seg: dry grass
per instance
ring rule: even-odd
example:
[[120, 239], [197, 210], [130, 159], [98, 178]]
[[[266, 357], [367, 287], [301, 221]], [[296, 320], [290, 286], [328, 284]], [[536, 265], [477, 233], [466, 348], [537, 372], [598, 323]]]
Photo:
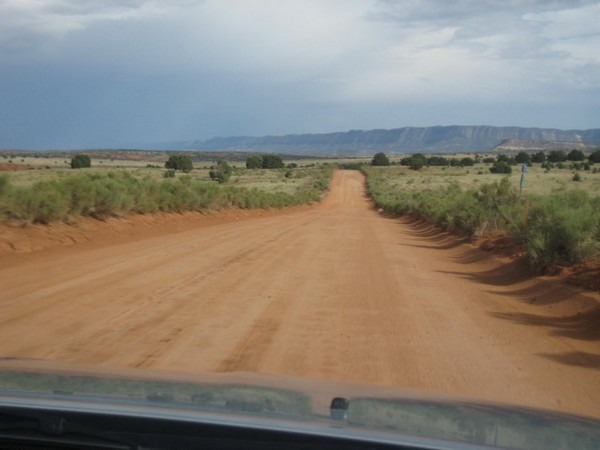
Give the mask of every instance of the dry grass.
[[[520, 183], [521, 175], [519, 167], [513, 167], [513, 174], [507, 175], [493, 174], [489, 172], [490, 164], [481, 163], [471, 167], [435, 167], [423, 168], [417, 172], [405, 166], [393, 166], [384, 170], [389, 170], [389, 176], [394, 178], [393, 184], [400, 189], [418, 190], [424, 187], [433, 188], [446, 186], [452, 182], [456, 182], [466, 189], [497, 181], [501, 178], [508, 176], [512, 185], [518, 188]], [[573, 181], [574, 170], [565, 169], [554, 169], [547, 173], [538, 164], [534, 164], [527, 172], [523, 189], [523, 195], [532, 194], [538, 195], [545, 194], [558, 190], [575, 188], [585, 190], [593, 194], [600, 194], [600, 172], [596, 173], [589, 171], [579, 171], [582, 181], [578, 182]]]

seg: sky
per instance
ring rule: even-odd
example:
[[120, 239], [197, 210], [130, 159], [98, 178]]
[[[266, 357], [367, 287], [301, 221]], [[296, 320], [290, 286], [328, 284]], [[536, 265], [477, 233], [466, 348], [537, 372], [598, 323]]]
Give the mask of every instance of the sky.
[[222, 136], [255, 136], [447, 125], [481, 125], [576, 129], [600, 128], [600, 1], [505, 0], [107, 0], [0, 0], [0, 148], [39, 149], [111, 148], [167, 146], [176, 141], [187, 141]]

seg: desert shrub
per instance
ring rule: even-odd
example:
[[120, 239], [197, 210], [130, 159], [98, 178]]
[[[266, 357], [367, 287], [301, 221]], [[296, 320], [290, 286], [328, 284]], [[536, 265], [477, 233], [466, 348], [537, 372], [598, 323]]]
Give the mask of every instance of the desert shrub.
[[373, 158], [372, 157], [371, 165], [376, 166], [389, 166], [390, 162], [387, 156], [382, 152], [380, 152], [375, 154]]
[[319, 168], [316, 172], [314, 176], [314, 180], [312, 188], [321, 193], [327, 191], [329, 188], [331, 179], [333, 172], [333, 166], [329, 164], [325, 164]]
[[592, 152], [588, 158], [589, 162], [592, 163], [600, 163], [600, 150], [595, 150], [597, 151]]
[[405, 161], [405, 165], [408, 165], [410, 169], [415, 170], [420, 170], [422, 167], [427, 166], [427, 159], [424, 155], [420, 154], [413, 154], [411, 157], [403, 159]]
[[264, 155], [262, 158], [262, 168], [267, 169], [282, 168], [284, 167], [284, 163], [281, 157], [277, 155]]
[[403, 158], [400, 160], [400, 164], [405, 166], [409, 166], [413, 170], [418, 170], [420, 169], [428, 164], [428, 159], [424, 155], [420, 154], [413, 154], [412, 156]]
[[175, 169], [168, 169], [164, 172], [163, 177], [166, 178], [175, 178]]
[[417, 190], [399, 189], [387, 181], [384, 175], [374, 170], [366, 170], [368, 190], [376, 205], [390, 214], [397, 215], [408, 213], [433, 223], [444, 229], [476, 235], [492, 229], [505, 230], [515, 241], [524, 245], [527, 259], [536, 270], [542, 272], [552, 265], [571, 265], [599, 255], [600, 248], [600, 197], [591, 198], [585, 191], [577, 190], [553, 193], [548, 195], [520, 198], [508, 178], [465, 191], [456, 183], [451, 183], [444, 188]]
[[496, 157], [496, 161], [499, 162], [504, 162], [508, 164], [509, 165], [513, 166], [517, 164], [515, 157], [501, 154]]
[[246, 168], [249, 169], [258, 169], [262, 168], [263, 162], [263, 158], [259, 155], [251, 155], [253, 156], [249, 156], [246, 160]]
[[158, 181], [150, 177], [137, 178], [129, 172], [81, 173], [58, 180], [38, 182], [28, 186], [12, 186], [9, 176], [0, 176], [0, 219], [17, 221], [23, 223], [47, 223], [61, 220], [70, 222], [78, 216], [91, 216], [99, 219], [135, 213], [141, 213], [215, 209], [232, 207], [253, 208], [281, 207], [318, 201], [324, 191], [328, 189], [334, 166], [324, 165], [302, 173], [307, 180], [295, 193], [265, 192], [254, 189], [221, 185], [207, 181], [198, 181], [185, 174], [177, 179], [169, 178]]
[[432, 156], [427, 159], [427, 164], [430, 166], [442, 166], [440, 167], [448, 166], [450, 163], [447, 158], [439, 156]]
[[531, 156], [527, 153], [522, 151], [523, 152], [519, 152], [515, 157], [515, 161], [518, 163], [524, 163], [529, 164], [532, 160]]
[[224, 160], [220, 160], [216, 162], [216, 166], [211, 167], [209, 174], [210, 178], [220, 183], [224, 183], [228, 181], [233, 171], [232, 167]]
[[347, 162], [345, 163], [338, 163], [337, 166], [338, 168], [346, 170], [361, 170], [363, 166], [363, 163], [359, 162]]
[[98, 179], [97, 176], [91, 175], [85, 175], [83, 176], [79, 176], [66, 178], [63, 183], [70, 194], [70, 199], [69, 214], [74, 216], [81, 215], [89, 215], [94, 209], [95, 196], [96, 192], [95, 180]]
[[551, 150], [547, 156], [547, 161], [554, 163], [563, 162], [567, 160], [567, 155], [564, 151], [560, 150]]
[[186, 172], [190, 172], [193, 168], [193, 164], [191, 158], [187, 155], [171, 155], [168, 159], [165, 164], [165, 168], [170, 169]]
[[87, 168], [91, 167], [91, 160], [89, 156], [84, 154], [80, 154], [75, 156], [71, 159], [70, 165], [72, 169]]
[[531, 162], [538, 163], [544, 163], [546, 159], [546, 155], [544, 151], [538, 151], [538, 152], [531, 156]]
[[99, 176], [94, 179], [93, 206], [89, 212], [91, 216], [102, 219], [112, 216], [122, 216], [132, 212], [136, 212], [136, 201], [140, 194], [141, 187], [140, 181], [128, 172], [123, 171], [121, 172], [110, 172], [105, 176]]
[[54, 220], [60, 220], [66, 218], [69, 210], [69, 197], [68, 192], [58, 181], [39, 181], [30, 186], [20, 186], [9, 190], [7, 197], [3, 202], [3, 212], [6, 217], [25, 223], [36, 223], [47, 224]]
[[568, 153], [567, 158], [567, 160], [572, 161], [584, 161], [585, 157], [585, 155], [583, 151], [577, 149], [573, 149]]
[[157, 212], [160, 210], [157, 197], [158, 187], [160, 184], [155, 181], [151, 178], [147, 176], [140, 181], [135, 193], [135, 207], [131, 212], [143, 214]]
[[555, 164], [551, 163], [547, 161], [541, 164], [541, 168], [543, 168], [547, 170], [550, 170], [555, 168]]
[[502, 174], [508, 174], [512, 173], [512, 169], [511, 165], [507, 162], [503, 160], [501, 160], [494, 162], [494, 163], [490, 169], [489, 169], [491, 173]]
[[583, 181], [582, 180], [582, 179], [579, 173], [577, 172], [573, 175], [572, 180], [572, 181], [579, 182]]
[[569, 265], [581, 262], [591, 257], [597, 256], [600, 245], [600, 198], [591, 199], [586, 191], [578, 190], [563, 192], [558, 192], [547, 196], [539, 197], [531, 203], [527, 216], [527, 228], [526, 250], [528, 258], [534, 268], [541, 272], [554, 265]]

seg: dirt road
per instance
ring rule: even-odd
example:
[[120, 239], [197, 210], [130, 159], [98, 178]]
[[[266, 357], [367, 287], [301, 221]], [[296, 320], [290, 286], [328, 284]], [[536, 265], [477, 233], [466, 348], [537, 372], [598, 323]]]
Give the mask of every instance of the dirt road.
[[528, 277], [515, 263], [498, 259], [457, 239], [406, 219], [388, 219], [373, 211], [365, 195], [362, 175], [352, 171], [336, 172], [330, 195], [321, 205], [304, 210], [196, 226], [183, 231], [140, 237], [132, 242], [104, 241], [51, 249], [22, 256], [3, 256], [0, 265], [0, 355], [42, 358], [107, 366], [171, 369], [188, 372], [246, 371], [378, 384], [563, 410], [600, 417], [600, 313], [598, 296], [546, 279]]

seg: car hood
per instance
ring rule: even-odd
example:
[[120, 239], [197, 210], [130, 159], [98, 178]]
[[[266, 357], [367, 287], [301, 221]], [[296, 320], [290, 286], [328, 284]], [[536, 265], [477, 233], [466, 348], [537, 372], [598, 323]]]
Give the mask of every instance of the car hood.
[[428, 439], [449, 444], [445, 448], [454, 448], [451, 443], [467, 445], [527, 449], [600, 449], [600, 421], [593, 418], [505, 405], [475, 402], [403, 391], [390, 388], [245, 373], [214, 373], [201, 376], [171, 372], [127, 369], [117, 370], [95, 367], [86, 367], [34, 359], [4, 358], [0, 360], [0, 406], [33, 406], [75, 411], [114, 412], [130, 415], [169, 417], [200, 422], [236, 424], [261, 428], [294, 430], [299, 432], [343, 435], [359, 440], [363, 438], [383, 442], [409, 442], [413, 444]]

